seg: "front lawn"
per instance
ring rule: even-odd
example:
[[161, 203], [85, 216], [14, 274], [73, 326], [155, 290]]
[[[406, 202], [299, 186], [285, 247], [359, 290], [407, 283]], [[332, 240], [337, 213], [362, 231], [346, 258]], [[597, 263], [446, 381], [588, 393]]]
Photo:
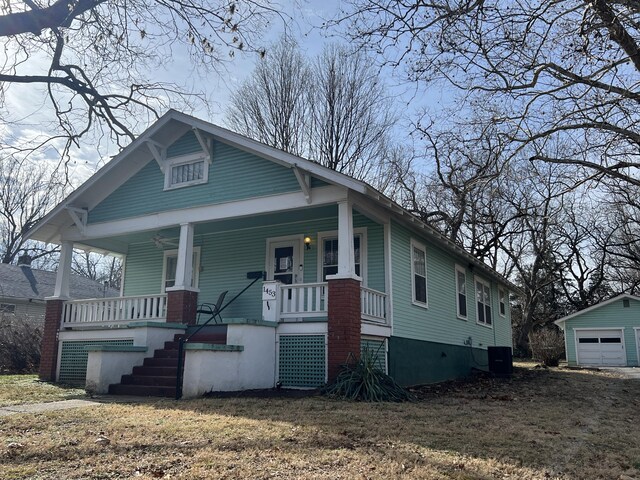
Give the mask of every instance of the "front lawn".
[[162, 400], [140, 404], [114, 404], [35, 415], [16, 415], [0, 418], [0, 479], [32, 478], [206, 478], [393, 479], [397, 478], [454, 479], [588, 479], [617, 479], [624, 475], [633, 478], [640, 476], [640, 445], [638, 441], [638, 413], [640, 405], [640, 383], [600, 372], [555, 369], [546, 370], [521, 367], [513, 380], [488, 380], [426, 388], [418, 392], [418, 402], [401, 404], [373, 404], [351, 403], [320, 398], [213, 398], [185, 401]]
[[82, 398], [86, 397], [84, 389], [69, 387], [58, 386], [39, 381], [37, 375], [0, 375], [0, 407], [25, 403], [37, 403], [64, 400], [74, 398]]

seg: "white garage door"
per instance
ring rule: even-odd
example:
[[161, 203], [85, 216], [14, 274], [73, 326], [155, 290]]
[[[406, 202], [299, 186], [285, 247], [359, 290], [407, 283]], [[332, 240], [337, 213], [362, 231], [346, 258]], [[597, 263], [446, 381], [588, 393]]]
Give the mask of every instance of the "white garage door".
[[577, 363], [581, 365], [626, 366], [626, 358], [622, 336], [622, 330], [618, 329], [610, 330], [580, 330], [576, 331], [577, 346]]

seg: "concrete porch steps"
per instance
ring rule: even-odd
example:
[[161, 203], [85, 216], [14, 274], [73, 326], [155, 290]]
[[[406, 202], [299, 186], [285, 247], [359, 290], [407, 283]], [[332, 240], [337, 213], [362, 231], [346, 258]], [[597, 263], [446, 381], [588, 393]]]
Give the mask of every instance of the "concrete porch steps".
[[[113, 384], [109, 386], [109, 394], [167, 397], [174, 397], [176, 393], [176, 381], [178, 362], [178, 350], [179, 340], [185, 334], [177, 334], [172, 341], [167, 341], [162, 349], [155, 350], [153, 357], [144, 358], [142, 365], [134, 367], [131, 374], [122, 375], [120, 384]], [[190, 339], [190, 342], [221, 344], [226, 344], [226, 325], [212, 325], [204, 328]]]

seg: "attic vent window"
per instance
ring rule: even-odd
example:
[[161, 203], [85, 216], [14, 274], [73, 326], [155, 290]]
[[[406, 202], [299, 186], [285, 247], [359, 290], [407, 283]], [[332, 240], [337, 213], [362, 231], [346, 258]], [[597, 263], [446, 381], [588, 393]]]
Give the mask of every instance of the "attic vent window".
[[207, 183], [208, 179], [208, 163], [201, 153], [194, 155], [189, 155], [168, 159], [168, 164], [165, 170], [165, 190], [166, 190]]
[[629, 308], [630, 304], [629, 299], [623, 299], [623, 308]]

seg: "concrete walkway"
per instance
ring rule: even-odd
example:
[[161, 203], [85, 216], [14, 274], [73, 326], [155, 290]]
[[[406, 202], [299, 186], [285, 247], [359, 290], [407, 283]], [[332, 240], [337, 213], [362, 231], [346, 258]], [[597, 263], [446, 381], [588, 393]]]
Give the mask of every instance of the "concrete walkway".
[[31, 414], [70, 409], [102, 405], [100, 402], [78, 399], [73, 399], [71, 400], [67, 400], [43, 403], [25, 404], [0, 407], [0, 417], [23, 413], [31, 413]]

